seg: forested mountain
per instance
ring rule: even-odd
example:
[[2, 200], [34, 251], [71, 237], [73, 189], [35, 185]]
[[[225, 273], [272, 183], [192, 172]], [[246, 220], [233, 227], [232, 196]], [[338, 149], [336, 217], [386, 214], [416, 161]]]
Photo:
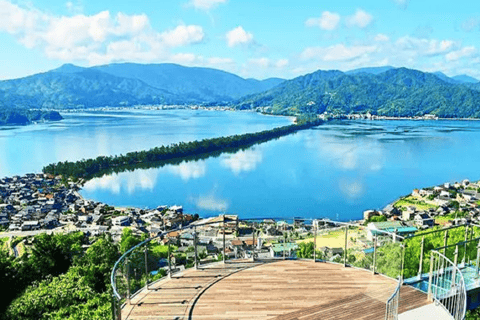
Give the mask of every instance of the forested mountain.
[[0, 109], [0, 125], [25, 125], [29, 124], [33, 122], [52, 121], [59, 121], [63, 119], [63, 118], [58, 112], [54, 111], [26, 110], [28, 109]]
[[451, 78], [453, 79], [460, 82], [465, 83], [479, 83], [480, 81], [480, 80], [477, 79], [469, 76], [467, 75], [458, 75]]
[[284, 81], [276, 78], [261, 81], [254, 79], [245, 79], [230, 73], [216, 69], [193, 67], [186, 67], [174, 64], [151, 64], [147, 65], [128, 63], [121, 64], [113, 64], [102, 66], [92, 68], [118, 77], [139, 80], [155, 88], [161, 88], [184, 99], [202, 102], [221, 101], [229, 101], [249, 94], [258, 93], [269, 89]]
[[192, 68], [171, 64], [148, 65], [134, 64], [117, 64], [88, 68], [83, 68], [68, 64], [48, 72], [19, 79], [0, 81], [0, 108], [64, 108], [118, 106], [129, 106], [139, 104], [173, 104], [202, 103], [215, 101], [228, 102], [247, 94], [257, 93], [270, 89], [284, 80], [278, 79], [270, 79], [262, 81], [251, 79], [245, 79], [223, 71], [205, 68]]
[[467, 85], [447, 82], [433, 74], [404, 68], [398, 68], [375, 74], [364, 72], [349, 74], [338, 71], [319, 71], [287, 81], [265, 92], [245, 97], [235, 102], [235, 107], [239, 109], [249, 109], [259, 107], [271, 107], [268, 111], [279, 114], [318, 113], [328, 112], [345, 113], [363, 113], [370, 112], [374, 114], [393, 116], [412, 116], [428, 114], [435, 114], [441, 117], [480, 117], [480, 85], [474, 84]]

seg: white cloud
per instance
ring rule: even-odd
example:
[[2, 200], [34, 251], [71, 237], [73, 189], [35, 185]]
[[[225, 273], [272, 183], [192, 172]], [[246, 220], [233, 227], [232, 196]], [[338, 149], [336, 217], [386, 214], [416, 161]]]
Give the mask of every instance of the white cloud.
[[398, 5], [397, 6], [403, 9], [406, 9], [408, 7], [410, 0], [393, 0], [394, 3]]
[[233, 155], [228, 155], [223, 158], [221, 162], [222, 166], [230, 169], [235, 175], [239, 175], [242, 172], [247, 172], [252, 171], [256, 169], [259, 163], [261, 163], [263, 159], [263, 155], [261, 151], [257, 149], [250, 149], [238, 152]]
[[161, 37], [167, 46], [174, 47], [183, 46], [194, 43], [198, 43], [202, 41], [204, 37], [204, 33], [202, 27], [194, 25], [188, 25], [190, 26], [183, 25], [179, 25], [175, 29], [162, 33]]
[[377, 34], [374, 39], [375, 41], [380, 42], [385, 42], [390, 40], [390, 39], [387, 35], [383, 34]]
[[227, 0], [193, 0], [190, 2], [190, 6], [191, 5], [197, 9], [205, 10], [209, 10], [216, 6], [227, 2]]
[[333, 12], [325, 11], [323, 12], [322, 12], [321, 16], [317, 18], [310, 18], [306, 20], [305, 25], [309, 27], [312, 27], [317, 26], [324, 30], [326, 30], [330, 31], [335, 30], [338, 26], [341, 18], [339, 14]]
[[280, 69], [285, 67], [288, 66], [289, 62], [289, 60], [287, 59], [280, 59], [276, 61], [275, 66]]
[[78, 1], [75, 3], [68, 1], [65, 5], [68, 11], [73, 14], [78, 14], [82, 12], [83, 12], [83, 6], [81, 2], [79, 1]]
[[310, 47], [305, 49], [301, 54], [301, 58], [305, 60], [311, 60], [334, 61], [346, 61], [358, 58], [364, 55], [374, 52], [377, 48], [374, 46], [355, 46], [347, 47], [343, 44], [332, 45], [334, 46], [324, 47]]
[[[0, 0], [0, 31], [4, 31], [12, 35], [27, 48], [41, 48], [49, 58], [71, 61], [85, 61], [91, 64], [106, 63], [114, 61], [147, 61], [166, 60], [174, 57], [170, 52], [170, 48], [184, 46], [200, 42], [204, 39], [204, 33], [202, 27], [194, 25], [180, 25], [173, 29], [162, 32], [158, 32], [152, 29], [146, 14], [131, 15], [120, 13], [112, 16], [109, 11], [103, 11], [92, 15], [76, 14], [72, 16], [56, 16], [31, 7], [21, 7], [8, 1]], [[74, 9], [75, 4], [71, 3], [66, 6]]]
[[357, 9], [356, 13], [354, 15], [347, 18], [347, 26], [352, 27], [365, 28], [371, 24], [373, 20], [373, 16], [361, 9]]
[[468, 46], [456, 51], [453, 51], [447, 54], [446, 55], [445, 57], [447, 61], [455, 61], [465, 57], [469, 57], [476, 53], [477, 51], [475, 47], [473, 46]]
[[244, 30], [242, 26], [238, 26], [238, 27], [229, 31], [226, 35], [227, 43], [229, 47], [234, 47], [238, 45], [247, 45], [252, 43], [253, 41], [253, 34]]
[[452, 50], [458, 47], [458, 42], [451, 40], [423, 39], [409, 36], [405, 36], [400, 38], [396, 40], [396, 45], [398, 49], [406, 51], [411, 51], [419, 55], [432, 56], [447, 53]]
[[263, 57], [264, 58], [259, 58], [249, 59], [249, 63], [254, 65], [257, 67], [266, 68], [270, 67], [271, 63], [271, 60], [267, 58]]
[[472, 31], [480, 26], [480, 17], [475, 17], [464, 21], [461, 26], [463, 30], [468, 32]]

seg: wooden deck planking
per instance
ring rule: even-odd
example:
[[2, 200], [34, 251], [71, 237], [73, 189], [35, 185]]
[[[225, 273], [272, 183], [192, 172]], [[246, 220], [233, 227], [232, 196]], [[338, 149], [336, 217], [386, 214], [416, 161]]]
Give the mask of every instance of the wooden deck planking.
[[[361, 270], [328, 263], [315, 263], [307, 261], [279, 261], [262, 265], [248, 264], [227, 265], [225, 269], [218, 266], [199, 271], [188, 270], [180, 277], [170, 280], [164, 280], [151, 287], [158, 289], [140, 293], [133, 301], [140, 305], [126, 306], [123, 311], [123, 319], [140, 320], [165, 319], [194, 319], [203, 320], [250, 319], [295, 320], [318, 319], [385, 319], [385, 303], [396, 287], [396, 282], [388, 278]], [[428, 304], [426, 295], [410, 287], [401, 287], [399, 313]]]

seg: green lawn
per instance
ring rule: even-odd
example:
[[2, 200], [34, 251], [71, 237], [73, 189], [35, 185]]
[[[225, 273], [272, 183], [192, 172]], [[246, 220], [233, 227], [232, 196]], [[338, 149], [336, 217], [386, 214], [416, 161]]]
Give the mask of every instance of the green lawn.
[[[159, 244], [151, 247], [151, 250], [154, 255], [161, 256], [166, 256], [168, 253], [168, 245], [163, 245]], [[170, 252], [174, 252], [179, 248], [175, 246], [173, 246], [175, 245], [170, 245]]]
[[8, 248], [6, 248], [5, 244], [8, 242], [9, 238], [10, 237], [3, 237], [1, 238], [0, 239], [0, 249], [6, 249], [8, 250]]
[[409, 206], [413, 206], [417, 208], [419, 210], [427, 210], [431, 208], [438, 208], [438, 205], [428, 204], [423, 201], [420, 201], [411, 196], [407, 196], [409, 197], [403, 198], [394, 203], [394, 207], [401, 208], [405, 208]]

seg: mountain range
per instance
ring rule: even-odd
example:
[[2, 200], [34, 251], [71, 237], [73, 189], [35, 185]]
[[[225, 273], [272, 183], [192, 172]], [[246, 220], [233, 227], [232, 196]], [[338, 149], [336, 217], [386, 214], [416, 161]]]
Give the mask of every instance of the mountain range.
[[0, 81], [0, 107], [6, 108], [13, 107], [36, 108], [77, 108], [129, 106], [140, 104], [193, 104], [213, 102], [228, 102], [246, 95], [265, 91], [281, 83], [283, 79], [272, 78], [261, 81], [253, 79], [245, 79], [233, 74], [218, 70], [206, 68], [193, 68], [172, 64], [153, 64], [147, 65], [126, 63], [84, 68], [68, 64], [57, 69], [23, 78], [11, 80]]
[[129, 106], [147, 104], [185, 104], [228, 105], [240, 109], [250, 109], [259, 107], [277, 114], [287, 114], [335, 112], [349, 113], [354, 112], [371, 112], [375, 114], [403, 116], [420, 115], [431, 113], [444, 117], [480, 117], [480, 83], [475, 79], [465, 75], [449, 77], [440, 72], [429, 73], [403, 68], [385, 67], [364, 68], [343, 72], [334, 70], [326, 71], [321, 70], [289, 80], [274, 78], [263, 80], [245, 79], [231, 73], [210, 68], [186, 67], [174, 64], [145, 64], [123, 63], [86, 68], [68, 64], [47, 72], [18, 79], [0, 81], [0, 110], [23, 108], [55, 109]]
[[286, 81], [267, 91], [242, 98], [235, 103], [236, 109], [246, 109], [261, 108], [265, 111], [277, 114], [293, 115], [307, 113], [319, 114], [324, 112], [339, 113], [369, 113], [388, 116], [415, 116], [427, 114], [434, 114], [440, 117], [452, 118], [457, 117], [465, 118], [472, 117], [480, 118], [480, 83], [464, 83], [441, 74], [426, 73], [405, 68], [369, 68], [347, 73], [339, 71], [319, 71]]

